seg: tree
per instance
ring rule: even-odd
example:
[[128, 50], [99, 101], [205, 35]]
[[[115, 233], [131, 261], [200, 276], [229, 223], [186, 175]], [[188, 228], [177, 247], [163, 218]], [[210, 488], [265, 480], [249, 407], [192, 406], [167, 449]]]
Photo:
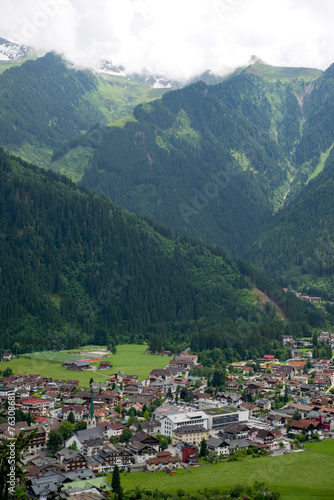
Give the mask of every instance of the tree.
[[163, 435], [160, 439], [160, 445], [161, 451], [163, 451], [167, 449], [168, 447], [168, 441], [167, 437], [163, 437]]
[[115, 465], [112, 476], [112, 480], [111, 485], [116, 498], [119, 500], [121, 500], [123, 491], [121, 485], [119, 467], [116, 465]]
[[317, 347], [318, 345], [318, 337], [316, 333], [317, 332], [314, 332], [312, 337], [312, 341], [313, 347]]
[[58, 428], [58, 430], [63, 437], [63, 438], [64, 444], [66, 440], [68, 440], [73, 433], [73, 425], [68, 421], [64, 421], [62, 422], [61, 422]]
[[12, 375], [13, 373], [11, 368], [6, 368], [3, 372], [3, 377], [5, 378]]
[[216, 460], [218, 456], [218, 452], [213, 450], [209, 451], [209, 456], [208, 454], [210, 462], [212, 463]]
[[87, 427], [87, 422], [82, 420], [82, 421], [77, 422], [75, 423], [73, 428], [73, 432], [77, 432], [77, 431], [86, 429]]
[[128, 443], [133, 433], [132, 432], [128, 427], [125, 427], [122, 432], [120, 436], [119, 441], [122, 443]]
[[91, 376], [89, 383], [90, 387], [91, 385], [94, 381], [92, 377]]
[[172, 392], [171, 387], [169, 387], [166, 395], [167, 399], [173, 399], [173, 395]]
[[50, 431], [48, 440], [47, 444], [47, 448], [51, 450], [53, 454], [55, 454], [63, 443], [63, 436], [59, 430], [57, 429], [58, 430], [54, 430]]
[[69, 447], [68, 445], [68, 449], [73, 450], [77, 450], [77, 443], [75, 440]]
[[75, 419], [74, 415], [72, 411], [70, 411], [69, 415], [68, 413], [67, 421], [68, 421], [73, 424], [75, 423]]
[[300, 420], [301, 418], [301, 413], [296, 409], [293, 415], [293, 420]]
[[180, 391], [180, 386], [177, 386], [175, 396], [175, 403], [179, 403], [178, 402]]
[[[28, 436], [25, 435], [25, 431], [23, 429], [15, 439], [8, 441], [3, 439], [0, 443], [0, 500], [8, 500], [17, 490], [17, 482], [20, 487], [25, 477], [25, 473], [22, 467], [23, 463], [21, 457], [23, 452], [27, 447], [32, 437], [36, 434], [36, 430], [32, 431]], [[13, 480], [11, 478], [14, 471]]]
[[200, 445], [200, 454], [199, 454], [202, 458], [207, 456], [207, 444], [205, 439], [203, 438]]

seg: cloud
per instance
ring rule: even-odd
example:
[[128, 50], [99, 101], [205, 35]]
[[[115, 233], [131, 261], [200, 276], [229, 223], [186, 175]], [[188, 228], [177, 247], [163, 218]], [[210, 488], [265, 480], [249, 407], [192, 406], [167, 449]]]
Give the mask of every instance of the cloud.
[[241, 65], [247, 64], [253, 53], [270, 64], [327, 68], [333, 61], [332, 50], [334, 39], [331, 23], [334, 13], [334, 3], [330, 0], [271, 0], [169, 0], [60, 0], [0, 0], [0, 36], [32, 46], [41, 51], [54, 50], [65, 55], [68, 59], [80, 66], [92, 66], [101, 58], [111, 60], [115, 65], [122, 64], [127, 70], [140, 72], [145, 68], [150, 72], [185, 80], [208, 69], [221, 74]]

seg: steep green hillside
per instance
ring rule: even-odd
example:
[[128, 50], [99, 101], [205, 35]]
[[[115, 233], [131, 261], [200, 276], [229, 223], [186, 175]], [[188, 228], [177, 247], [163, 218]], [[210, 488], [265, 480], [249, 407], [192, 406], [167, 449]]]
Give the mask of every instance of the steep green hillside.
[[[130, 113], [137, 104], [156, 98], [164, 93], [165, 89], [152, 89], [141, 83], [123, 78], [93, 73], [89, 71], [80, 71], [66, 63], [60, 56], [50, 53], [40, 58], [0, 65], [0, 144], [9, 150], [40, 166], [49, 168], [53, 153], [69, 139], [88, 130], [97, 123], [107, 124], [123, 117]], [[72, 176], [71, 160], [51, 166], [56, 170], [65, 170], [68, 175]], [[91, 156], [95, 143], [91, 140], [87, 147]], [[81, 167], [82, 173], [78, 178], [78, 168], [73, 176], [74, 180], [80, 180], [84, 167]], [[74, 154], [76, 164], [80, 161], [80, 155]]]
[[164, 345], [174, 349], [191, 344], [194, 349], [230, 348], [227, 352], [230, 358], [252, 352], [253, 355], [279, 346], [277, 340], [286, 328], [297, 334], [309, 328], [301, 325], [313, 318], [313, 327], [324, 324], [321, 314], [314, 318], [313, 308], [307, 309], [292, 296], [286, 298], [276, 293], [275, 298], [291, 319], [300, 323], [285, 325], [268, 305], [263, 308], [258, 302], [254, 284], [268, 293], [274, 293], [274, 286], [249, 267], [230, 259], [218, 248], [209, 248], [194, 242], [172, 238], [168, 230], [160, 228], [158, 232], [144, 220], [121, 210], [110, 201], [79, 188], [65, 178], [29, 165], [17, 159], [10, 157], [0, 150], [0, 316], [0, 348], [12, 348], [16, 342], [26, 351], [50, 348], [54, 346], [71, 348], [86, 343], [105, 345], [112, 342], [149, 340], [157, 345]]
[[334, 296], [334, 283], [333, 279], [334, 265], [334, 245], [333, 241], [334, 225], [334, 202], [333, 191], [334, 169], [334, 128], [333, 124], [334, 108], [334, 66], [332, 65], [312, 86], [306, 89], [306, 93], [300, 100], [303, 115], [302, 136], [296, 148], [296, 173], [286, 205], [275, 217], [267, 229], [245, 254], [255, 264], [273, 277], [280, 278], [282, 285], [291, 284], [308, 294], [321, 296], [332, 300]]
[[110, 196], [116, 202], [128, 210], [144, 214], [180, 232], [204, 241], [221, 245], [234, 254], [238, 254], [251, 243], [269, 221], [273, 212], [281, 206], [289, 189], [291, 179], [294, 174], [294, 154], [296, 145], [300, 139], [303, 116], [296, 94], [304, 91], [308, 84], [303, 75], [285, 82], [277, 81], [271, 82], [245, 70], [235, 77], [216, 85], [207, 86], [201, 81], [183, 89], [167, 93], [158, 101], [136, 107], [133, 114], [136, 121], [126, 123], [122, 130], [111, 128], [100, 129], [101, 139], [92, 159], [91, 165], [85, 172], [82, 182], [85, 186]]
[[332, 149], [321, 173], [313, 179], [309, 181], [303, 192], [277, 214], [269, 228], [252, 246], [246, 254], [247, 258], [268, 274], [279, 279], [283, 286], [290, 284], [310, 295], [321, 296], [326, 299], [334, 300], [334, 243], [333, 239], [334, 229], [334, 150]]

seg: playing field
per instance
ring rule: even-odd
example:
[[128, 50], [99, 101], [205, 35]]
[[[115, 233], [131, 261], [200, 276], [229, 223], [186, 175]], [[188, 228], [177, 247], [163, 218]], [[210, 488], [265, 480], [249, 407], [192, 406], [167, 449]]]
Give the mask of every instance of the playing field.
[[21, 355], [24, 357], [41, 360], [55, 361], [59, 361], [63, 362], [67, 360], [82, 360], [88, 357], [83, 354], [78, 354], [70, 352], [62, 351], [44, 351], [40, 352], [35, 352], [27, 354]]
[[[153, 368], [164, 368], [169, 362], [170, 358], [154, 355], [145, 354], [148, 345], [135, 345], [128, 344], [117, 346], [117, 353], [104, 359], [110, 361], [113, 366], [109, 370], [95, 370], [100, 361], [90, 363], [91, 369], [83, 371], [73, 371], [62, 367], [62, 362], [68, 360], [91, 359], [92, 349], [93, 346], [84, 347], [79, 350], [67, 352], [63, 351], [55, 352], [57, 351], [36, 352], [2, 364], [2, 371], [6, 368], [11, 368], [15, 374], [20, 374], [27, 375], [32, 373], [66, 380], [71, 379], [79, 380], [79, 384], [84, 387], [89, 387], [89, 382], [92, 377], [95, 382], [103, 382], [113, 374], [120, 371], [132, 375], [138, 375], [140, 381], [147, 376]], [[72, 354], [76, 352], [79, 354]]]
[[130, 473], [121, 475], [122, 487], [127, 491], [137, 486], [150, 489], [158, 488], [162, 490], [176, 492], [179, 487], [192, 493], [199, 489], [210, 487], [230, 488], [238, 484], [251, 485], [257, 480], [265, 483], [271, 491], [281, 491], [283, 500], [303, 500], [307, 499], [318, 500], [326, 500], [334, 497], [334, 482], [333, 478], [334, 462], [334, 456], [318, 453], [312, 453], [308, 451], [303, 451], [286, 455], [270, 457], [251, 458], [235, 462], [226, 462], [214, 465], [204, 466], [191, 469], [191, 473], [186, 473], [181, 469], [174, 477], [162, 472], [154, 473]]

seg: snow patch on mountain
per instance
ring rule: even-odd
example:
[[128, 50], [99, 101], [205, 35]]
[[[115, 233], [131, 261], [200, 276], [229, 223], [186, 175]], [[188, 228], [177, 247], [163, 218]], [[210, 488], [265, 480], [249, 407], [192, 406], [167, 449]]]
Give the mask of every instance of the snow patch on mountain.
[[14, 43], [0, 37], [0, 61], [15, 61], [21, 59], [27, 55], [28, 47], [23, 45], [21, 45]]
[[180, 88], [181, 85], [177, 82], [161, 76], [153, 75], [149, 74], [147, 71], [142, 74], [138, 74], [126, 73], [125, 68], [121, 66], [114, 66], [111, 62], [106, 60], [102, 60], [97, 63], [94, 68], [98, 73], [102, 73], [118, 77], [126, 78], [128, 80], [139, 82], [144, 84], [149, 87], [157, 89], [173, 89]]

